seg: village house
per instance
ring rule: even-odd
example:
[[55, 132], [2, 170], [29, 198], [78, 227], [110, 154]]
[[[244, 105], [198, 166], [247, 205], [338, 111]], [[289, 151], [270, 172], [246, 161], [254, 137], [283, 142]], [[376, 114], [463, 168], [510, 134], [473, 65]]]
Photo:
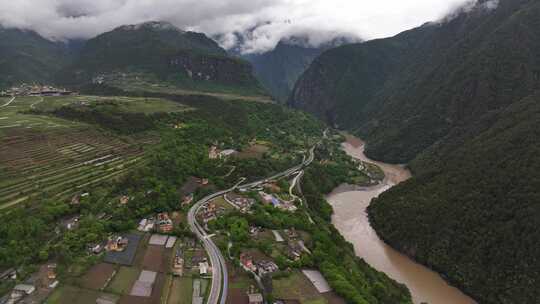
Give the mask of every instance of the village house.
[[219, 156], [219, 151], [217, 147], [215, 146], [211, 146], [213, 147], [210, 147], [208, 155], [209, 159], [217, 159]]
[[159, 232], [164, 233], [168, 233], [172, 232], [173, 228], [173, 223], [168, 214], [166, 213], [159, 213], [157, 216], [157, 220], [158, 228]]
[[177, 276], [181, 276], [183, 275], [184, 261], [183, 255], [181, 250], [179, 249], [178, 249], [175, 254], [175, 257], [173, 261], [173, 275]]
[[248, 271], [256, 272], [257, 270], [257, 266], [253, 263], [253, 259], [252, 256], [246, 253], [241, 253], [240, 258], [240, 262], [243, 267]]
[[239, 209], [241, 213], [248, 213], [255, 202], [255, 200], [251, 198], [247, 198], [243, 196], [233, 193], [229, 193], [224, 196], [225, 200], [226, 200], [231, 204], [235, 206]]
[[129, 241], [127, 238], [119, 236], [113, 236], [108, 239], [108, 241], [106, 247], [105, 247], [107, 251], [115, 251], [119, 252], [124, 251], [127, 246]]
[[211, 269], [208, 262], [204, 261], [206, 262], [203, 262], [199, 263], [199, 274], [202, 275], [208, 275], [211, 270]]
[[251, 284], [247, 290], [247, 293], [249, 304], [260, 304], [264, 303], [264, 300], [262, 295], [259, 291], [258, 293], [257, 289], [252, 285]]
[[194, 194], [192, 193], [189, 194], [182, 197], [181, 206], [183, 207], [188, 205], [191, 204], [194, 198]]
[[297, 210], [297, 207], [291, 202], [285, 202], [281, 200], [275, 196], [271, 194], [269, 194], [263, 191], [258, 192], [264, 204], [270, 204], [274, 207], [285, 211], [293, 212]]
[[155, 220], [152, 218], [143, 218], [139, 223], [137, 230], [141, 231], [142, 232], [149, 232], [153, 230], [155, 225]]
[[297, 242], [293, 241], [289, 241], [288, 243], [287, 254], [290, 259], [295, 261], [299, 260], [302, 254], [303, 250], [303, 249]]
[[105, 246], [102, 244], [96, 243], [92, 243], [94, 244], [89, 244], [87, 248], [88, 248], [88, 251], [94, 254], [100, 254], [103, 250]]
[[279, 270], [279, 267], [273, 261], [265, 260], [261, 260], [254, 263], [257, 269], [257, 274], [262, 277], [263, 276], [267, 274], [273, 273]]
[[285, 231], [289, 239], [297, 239], [299, 236], [297, 232], [294, 228], [290, 228], [292, 229], [286, 229]]
[[253, 294], [248, 294], [248, 298], [249, 304], [263, 304], [263, 298], [262, 294], [258, 293], [251, 293]]
[[249, 231], [250, 236], [255, 237], [261, 232], [262, 228], [257, 226], [250, 226]]
[[28, 295], [32, 294], [35, 290], [35, 286], [28, 284], [17, 284], [13, 289], [14, 292], [19, 293], [26, 295]]
[[233, 149], [228, 149], [224, 150], [220, 152], [219, 153], [219, 158], [226, 158], [231, 156], [237, 153], [237, 151]]
[[204, 252], [205, 251], [196, 251], [192, 257], [191, 259], [191, 263], [192, 267], [196, 269], [198, 267], [199, 263], [202, 263], [207, 262], [207, 258]]
[[78, 215], [69, 218], [63, 221], [63, 227], [68, 230], [72, 230], [78, 228], [79, 226], [80, 215], [79, 217]]
[[56, 272], [57, 264], [53, 263], [54, 264], [48, 264], [47, 267], [47, 278], [50, 280], [55, 280], [57, 276]]
[[0, 280], [13, 280], [17, 278], [17, 273], [15, 268], [10, 268], [0, 273]]
[[194, 198], [194, 194], [197, 189], [201, 187], [201, 180], [195, 177], [191, 176], [187, 180], [182, 186], [179, 191], [180, 196], [181, 200], [181, 206], [183, 207], [188, 205], [191, 204]]
[[125, 205], [129, 202], [130, 198], [128, 196], [124, 195], [120, 197], [119, 201], [120, 205]]

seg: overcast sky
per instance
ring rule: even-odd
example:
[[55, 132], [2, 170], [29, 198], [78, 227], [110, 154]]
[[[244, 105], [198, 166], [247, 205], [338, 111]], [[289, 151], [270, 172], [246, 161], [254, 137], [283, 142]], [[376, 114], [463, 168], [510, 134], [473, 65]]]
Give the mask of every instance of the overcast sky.
[[58, 40], [76, 38], [89, 38], [124, 24], [133, 24], [148, 21], [168, 21], [183, 29], [200, 31], [212, 36], [219, 35], [221, 44], [228, 49], [235, 43], [233, 32], [245, 33], [255, 27], [242, 47], [243, 52], [261, 52], [273, 47], [282, 38], [297, 34], [308, 34], [312, 43], [317, 44], [339, 33], [345, 33], [366, 39], [386, 37], [420, 25], [425, 22], [439, 20], [450, 11], [472, 0], [0, 0], [0, 24], [6, 27], [15, 27], [35, 30], [45, 37]]

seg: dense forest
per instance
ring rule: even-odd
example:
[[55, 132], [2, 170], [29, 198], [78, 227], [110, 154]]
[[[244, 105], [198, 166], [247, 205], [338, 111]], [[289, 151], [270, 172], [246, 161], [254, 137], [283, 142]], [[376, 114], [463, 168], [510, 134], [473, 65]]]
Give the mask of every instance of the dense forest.
[[[409, 181], [386, 192], [369, 207], [372, 223], [381, 236], [391, 244], [422, 262], [446, 274], [449, 279], [477, 298], [482, 303], [535, 303], [540, 297], [538, 286], [540, 263], [540, 233], [538, 229], [540, 222], [540, 178], [538, 174], [540, 167], [540, 97], [525, 99], [507, 109], [490, 114], [480, 120], [471, 128], [464, 129], [459, 140], [425, 153], [412, 164], [417, 174]], [[436, 154], [442, 150], [444, 154]]]

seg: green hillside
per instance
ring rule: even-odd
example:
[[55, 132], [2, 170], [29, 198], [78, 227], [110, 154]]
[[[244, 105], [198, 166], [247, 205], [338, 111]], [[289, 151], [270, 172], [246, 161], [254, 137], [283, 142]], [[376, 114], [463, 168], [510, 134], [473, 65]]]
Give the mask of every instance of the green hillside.
[[392, 245], [442, 273], [450, 280], [483, 303], [536, 303], [539, 296], [536, 286], [540, 279], [538, 249], [540, 234], [537, 230], [540, 199], [537, 193], [540, 176], [537, 169], [540, 165], [537, 127], [540, 121], [538, 90], [540, 86], [540, 2], [525, 0], [501, 0], [497, 9], [488, 9], [485, 1], [480, 1], [473, 9], [459, 12], [441, 22], [428, 24], [390, 38], [337, 48], [326, 52], [316, 59], [297, 84], [289, 102], [293, 106], [307, 110], [335, 125], [355, 132], [368, 141], [367, 153], [374, 158], [397, 163], [409, 163], [416, 177], [381, 196], [370, 208], [371, 219], [378, 233]]
[[309, 44], [307, 37], [299, 36], [295, 36], [290, 38], [281, 40], [274, 49], [260, 54], [249, 54], [242, 57], [252, 63], [255, 75], [264, 87], [280, 102], [285, 103], [292, 91], [297, 80], [313, 61], [318, 56], [326, 50], [349, 43], [357, 39], [349, 37], [337, 37], [326, 43], [316, 47]]
[[540, 28], [537, 16], [538, 4], [534, 1], [508, 0], [501, 2], [498, 9], [490, 11], [480, 7], [468, 13], [463, 13], [444, 23], [431, 23], [388, 39], [370, 41], [362, 44], [350, 45], [327, 51], [317, 59], [297, 83], [289, 102], [294, 107], [305, 109], [344, 128], [357, 130], [370, 141], [367, 154], [392, 162], [406, 162], [449, 132], [455, 126], [475, 120], [479, 115], [508, 105], [526, 96], [538, 88], [540, 65], [538, 58]]
[[252, 69], [249, 63], [227, 56], [226, 52], [212, 40], [203, 34], [183, 31], [168, 23], [160, 22], [149, 22], [144, 24], [122, 26], [87, 41], [74, 63], [58, 74], [58, 81], [63, 84], [71, 86], [78, 86], [91, 83], [105, 83], [128, 90], [132, 82], [137, 82], [138, 87], [145, 86], [149, 88], [159, 83], [182, 89], [209, 91], [230, 91], [232, 87], [246, 93], [258, 94], [263, 93], [252, 74]]
[[69, 62], [70, 54], [65, 44], [52, 42], [40, 36], [35, 32], [16, 29], [8, 29], [0, 26], [0, 89], [9, 87], [23, 82], [32, 83], [30, 82], [49, 83], [53, 77], [55, 72], [59, 70]]

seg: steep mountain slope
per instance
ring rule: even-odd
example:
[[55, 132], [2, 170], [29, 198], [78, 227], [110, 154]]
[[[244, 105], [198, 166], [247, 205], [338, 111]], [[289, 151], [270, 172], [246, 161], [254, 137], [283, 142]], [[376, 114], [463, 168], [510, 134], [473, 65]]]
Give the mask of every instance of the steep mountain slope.
[[68, 48], [62, 43], [58, 43], [52, 42], [40, 36], [35, 32], [16, 29], [8, 29], [0, 27], [0, 88], [4, 88], [24, 82], [32, 82], [49, 83], [53, 78], [54, 73], [66, 65], [69, 61], [70, 54]]
[[356, 132], [368, 140], [368, 154], [372, 157], [395, 162], [409, 162], [415, 177], [385, 193], [370, 206], [370, 217], [375, 228], [387, 242], [418, 260], [445, 274], [447, 278], [483, 303], [537, 303], [540, 296], [537, 288], [540, 278], [539, 239], [540, 198], [537, 191], [540, 187], [540, 135], [538, 131], [540, 122], [540, 2], [530, 0], [501, 0], [497, 1], [481, 1], [460, 11], [439, 23], [431, 23], [391, 38], [338, 48], [326, 52], [316, 59], [297, 84], [289, 102], [293, 106], [305, 109], [333, 123]]
[[61, 73], [58, 78], [60, 82], [72, 85], [78, 85], [93, 82], [105, 82], [120, 86], [127, 85], [135, 80], [150, 86], [154, 83], [163, 82], [185, 89], [218, 90], [222, 87], [235, 87], [260, 93], [259, 85], [252, 75], [249, 63], [234, 58], [228, 57], [226, 51], [219, 47], [217, 43], [200, 33], [182, 31], [168, 23], [160, 22], [149, 22], [143, 24], [123, 26], [89, 40], [82, 49], [75, 63]]
[[285, 103], [291, 93], [295, 83], [303, 72], [307, 69], [314, 59], [327, 49], [348, 43], [353, 41], [353, 38], [342, 37], [336, 38], [329, 42], [317, 47], [310, 46], [304, 37], [293, 37], [279, 41], [275, 48], [270, 51], [259, 54], [249, 54], [242, 57], [252, 63], [256, 77], [267, 90], [279, 101]]
[[540, 19], [535, 15], [538, 5], [535, 1], [519, 0], [502, 1], [496, 10], [487, 9], [484, 1], [470, 11], [459, 14], [441, 23], [431, 23], [391, 38], [342, 47], [328, 51], [315, 60], [298, 82], [289, 102], [292, 106], [305, 109], [345, 128], [358, 129], [370, 142], [368, 154], [388, 161], [401, 162], [407, 161], [445, 135], [456, 125], [471, 120], [487, 111], [503, 107], [528, 95], [539, 87], [540, 63], [537, 55], [540, 48]]
[[[426, 169], [410, 181], [385, 193], [370, 206], [371, 221], [378, 233], [393, 246], [414, 257], [418, 260], [446, 274], [448, 278], [478, 299], [480, 303], [536, 303], [540, 297], [538, 286], [540, 278], [540, 231], [540, 194], [540, 96], [526, 98], [502, 110], [492, 112], [484, 116], [475, 124], [453, 132], [462, 133], [459, 137], [425, 153], [417, 161], [420, 167], [436, 164], [436, 168]], [[441, 160], [436, 159], [439, 153], [443, 155]]]

